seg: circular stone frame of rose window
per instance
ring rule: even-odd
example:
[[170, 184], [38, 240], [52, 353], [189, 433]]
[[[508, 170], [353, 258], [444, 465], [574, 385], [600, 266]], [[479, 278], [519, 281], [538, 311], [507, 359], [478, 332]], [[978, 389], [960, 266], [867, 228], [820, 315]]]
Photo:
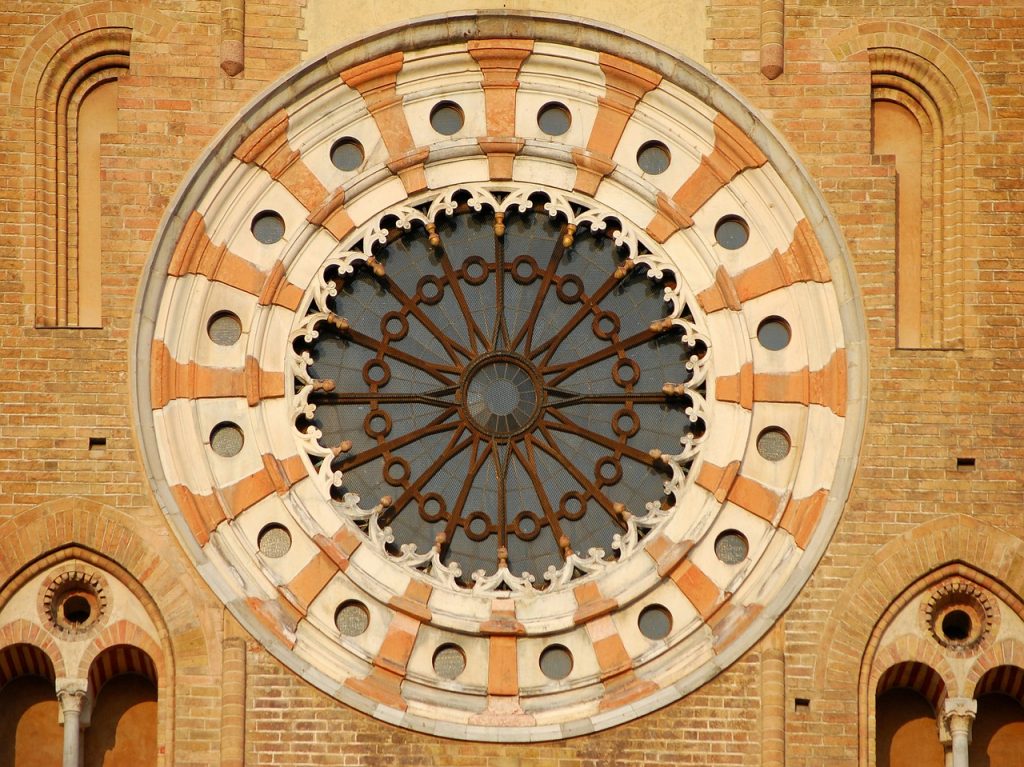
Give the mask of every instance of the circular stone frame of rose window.
[[[156, 496], [180, 542], [213, 592], [266, 649], [307, 681], [350, 706], [395, 725], [447, 737], [489, 741], [548, 741], [605, 729], [672, 703], [720, 673], [761, 638], [808, 580], [836, 528], [852, 482], [865, 421], [866, 332], [849, 255], [824, 200], [790, 148], [734, 93], [700, 67], [648, 42], [574, 19], [511, 13], [468, 13], [411, 22], [307, 61], [261, 94], [215, 139], [183, 183], [162, 221], [140, 289], [133, 372], [140, 444]], [[532, 509], [520, 528], [503, 527], [485, 503], [479, 523], [450, 510], [447, 528], [432, 538], [389, 522], [400, 499], [423, 495], [427, 473], [392, 443], [380, 485], [345, 493], [345, 462], [403, 425], [378, 403], [396, 382], [397, 356], [352, 312], [353, 279], [397, 296], [401, 247], [439, 265], [452, 217], [463, 215], [497, 244], [528, 214], [553, 231], [552, 252], [589, 243], [609, 257], [600, 284], [646, 285], [636, 312], [678, 360], [651, 380], [650, 365], [634, 364], [586, 270], [552, 279], [564, 304], [583, 301], [594, 331], [615, 357], [615, 389], [594, 383], [592, 401], [653, 384], [635, 401], [689, 420], [667, 436], [657, 420], [623, 416], [614, 435], [592, 439], [609, 453], [582, 472], [552, 475], [537, 486], [538, 499], [553, 483], [576, 483], [603, 525], [593, 539], [558, 530], [567, 510]], [[546, 438], [558, 392], [550, 371], [506, 344], [498, 355], [464, 354], [448, 370], [463, 425], [499, 446]], [[469, 271], [423, 273], [422, 289], [378, 330], [392, 341], [441, 294], [485, 278], [479, 259]], [[463, 569], [445, 548], [461, 528], [493, 548], [482, 566]], [[521, 546], [538, 529], [561, 548], [558, 563], [520, 568]], [[327, 337], [336, 339], [338, 372], [365, 362], [365, 377], [318, 378]], [[556, 137], [541, 130], [536, 116], [550, 103], [566, 109], [570, 126]], [[373, 419], [326, 419], [332, 408], [361, 398], [381, 412]], [[757, 328], [768, 318], [787, 324], [784, 349], [761, 347]], [[627, 457], [659, 481], [620, 495]], [[456, 107], [463, 120], [451, 133], [430, 125], [438, 105]], [[360, 146], [361, 163], [333, 164], [331, 151], [341, 140]], [[554, 255], [507, 275], [528, 282], [545, 269], [557, 276]], [[715, 233], [722, 221], [738, 222], [745, 236], [721, 245]], [[237, 318], [236, 336], [211, 338], [211, 320]], [[654, 144], [662, 162], [643, 171], [637, 159]], [[758, 452], [764, 433], [778, 434], [778, 450]], [[721, 559], [715, 548], [719, 539], [739, 542]], [[492, 274], [507, 274], [496, 254]], [[586, 505], [577, 496], [569, 520]], [[512, 534], [515, 546], [491, 546]]]

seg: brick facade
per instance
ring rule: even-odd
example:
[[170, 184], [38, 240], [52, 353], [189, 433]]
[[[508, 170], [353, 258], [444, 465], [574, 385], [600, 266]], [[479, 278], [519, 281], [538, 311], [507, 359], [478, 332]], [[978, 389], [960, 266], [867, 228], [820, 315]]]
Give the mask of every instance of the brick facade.
[[[344, 706], [288, 670], [238, 624], [207, 585], [161, 512], [143, 465], [133, 412], [133, 329], [140, 281], [165, 210], [202, 152], [245, 104], [308, 57], [307, 0], [27, 2], [0, 2], [0, 165], [6, 180], [0, 190], [0, 650], [23, 643], [52, 649], [36, 607], [37, 579], [69, 560], [84, 562], [123, 586], [125, 613], [85, 650], [86, 664], [108, 646], [138, 645], [156, 665], [158, 764], [557, 767], [656, 764], [875, 766], [875, 686], [885, 668], [915, 659], [945, 674], [949, 698], [971, 698], [985, 670], [1024, 665], [1024, 554], [1021, 353], [1022, 270], [1013, 266], [1019, 241], [1024, 137], [1024, 2], [967, 3], [785, 2], [780, 57], [777, 0], [708, 0], [702, 65], [756, 107], [808, 170], [830, 207], [851, 255], [868, 331], [868, 414], [854, 483], [835, 533], [816, 569], [774, 628], [732, 665], [682, 699], [648, 715], [598, 733], [537, 745], [450, 741], [399, 728]], [[103, 138], [102, 328], [48, 327], [38, 321], [47, 254], [52, 250], [59, 187], [39, 148], [53, 63], [90, 30], [130, 30], [128, 72], [118, 77], [118, 133]], [[872, 50], [894, 48], [929, 62], [938, 80], [931, 87], [958, 156], [942, 192], [959, 213], [941, 252], [949, 256], [947, 341], [925, 349], [897, 349], [895, 308], [896, 176], [891, 157], [871, 154]], [[921, 620], [906, 618], [944, 577], [978, 583], [1002, 614], [991, 643], [977, 656], [948, 661]], [[753, 381], [750, 385], [837, 409], [834, 384], [814, 379]], [[494, 146], [486, 156], [500, 178], [512, 146]], [[245, 159], [273, 172], [271, 152], [241, 149]], [[180, 370], [180, 388], [204, 386], [201, 372]], [[474, 50], [497, 81], [506, 62]], [[71, 676], [70, 661], [54, 649], [55, 677]], [[748, 272], [735, 285], [753, 294], [763, 277]], [[652, 84], [626, 77], [634, 104]], [[617, 21], [635, 35], [658, 37], [624, 16]], [[415, 168], [400, 174], [407, 187], [421, 182]], [[300, 195], [313, 194], [305, 177], [292, 180]], [[347, 72], [360, 91], [378, 86]], [[237, 25], [244, 16], [244, 52], [239, 52]], [[915, 646], [898, 627], [914, 623]], [[803, 518], [782, 522], [796, 537]], [[688, 200], [696, 209], [705, 201], [692, 189]], [[487, 121], [502, 118], [488, 101]], [[16, 600], [33, 583], [32, 600]]]

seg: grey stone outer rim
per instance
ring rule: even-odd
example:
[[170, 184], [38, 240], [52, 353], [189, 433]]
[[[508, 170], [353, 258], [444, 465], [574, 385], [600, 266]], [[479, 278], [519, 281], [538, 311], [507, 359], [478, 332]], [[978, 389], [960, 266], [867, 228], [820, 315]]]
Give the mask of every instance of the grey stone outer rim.
[[[791, 147], [736, 91], [681, 54], [624, 30], [578, 17], [512, 11], [462, 12], [422, 17], [343, 44], [299, 65], [249, 102], [218, 134], [184, 179], [162, 219], [138, 287], [131, 343], [132, 409], [144, 466], [157, 500], [185, 551], [195, 562], [203, 578], [232, 614], [273, 656], [305, 680], [352, 707], [380, 719], [423, 733], [462, 740], [501, 742], [530, 742], [563, 739], [616, 726], [671, 704], [717, 675], [752, 647], [778, 619], [810, 578], [834, 533], [853, 483], [866, 421], [868, 381], [868, 350], [863, 308], [850, 253], [836, 221], [825, 200]], [[795, 572], [759, 615], [717, 658], [675, 684], [634, 703], [600, 715], [555, 725], [504, 728], [426, 720], [371, 702], [305, 664], [255, 619], [207, 560], [176, 506], [160, 466], [150, 404], [150, 347], [170, 256], [185, 224], [182, 214], [196, 208], [206, 183], [232, 155], [237, 145], [287, 101], [292, 101], [347, 68], [393, 52], [478, 38], [528, 38], [623, 55], [656, 71], [668, 81], [692, 93], [732, 121], [753, 140], [777, 170], [805, 212], [827, 258], [837, 296], [846, 346], [848, 391], [845, 428], [837, 468], [823, 516], [836, 520], [834, 525], [818, 527]]]

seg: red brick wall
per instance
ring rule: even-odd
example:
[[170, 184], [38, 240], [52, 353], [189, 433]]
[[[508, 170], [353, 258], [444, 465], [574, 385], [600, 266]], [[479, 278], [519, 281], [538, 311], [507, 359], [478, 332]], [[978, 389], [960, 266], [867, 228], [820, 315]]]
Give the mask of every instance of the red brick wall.
[[[839, 529], [819, 568], [786, 616], [787, 765], [855, 765], [860, 727], [855, 649], [834, 632], [840, 618], [869, 631], [879, 615], [842, 596], [872, 571], [871, 557], [906, 533], [925, 541], [922, 566], [943, 564], [946, 554], [918, 527], [957, 513], [997, 527], [1016, 539], [1024, 535], [1022, 409], [1024, 270], [1019, 269], [1024, 132], [1024, 6], [1006, 2], [880, 4], [863, 0], [787, 0], [785, 73], [772, 82], [759, 74], [760, 15], [752, 0], [711, 0], [707, 65], [761, 110], [794, 148], [822, 189], [844, 232], [856, 267], [872, 346], [869, 418], [857, 480]], [[0, 453], [0, 522], [7, 531], [32, 523], [49, 533], [0, 547], [0, 579], [6, 580], [45, 549], [85, 535], [70, 520], [75, 507], [87, 506], [97, 531], [92, 544], [115, 560], [148, 568], [137, 575], [162, 611], [191, 610], [201, 618], [168, 620], [175, 657], [174, 763], [216, 765], [219, 750], [220, 608], [170, 534], [149, 490], [132, 434], [129, 340], [136, 288], [163, 210], [204, 147], [246, 101], [301, 60], [301, 0], [247, 1], [245, 71], [230, 79], [219, 70], [219, 2], [192, 0], [143, 3], [96, 2], [85, 9], [137, 24], [129, 76], [120, 81], [120, 133], [109, 138], [104, 216], [104, 328], [97, 330], [33, 328], [34, 231], [32, 209], [34, 138], [31, 85], [46, 54], [46, 34], [74, 28], [77, 3], [46, 0], [6, 0], [0, 9], [0, 174]], [[850, 27], [877, 20], [901, 21], [954, 45], [983, 86], [992, 129], [969, 135], [964, 151], [964, 348], [960, 350], [894, 350], [894, 171], [884, 160], [870, 155], [870, 79], [866, 55], [837, 59], [828, 42]], [[343, 707], [301, 681], [250, 641], [247, 700], [247, 764], [455, 765], [505, 767], [665, 764], [757, 765], [760, 752], [758, 649], [678, 704], [633, 723], [561, 744], [501, 746], [448, 742], [399, 730]], [[828, 652], [844, 653], [849, 673], [825, 674]], [[987, 566], [985, 544], [975, 541], [976, 567]], [[133, 532], [131, 556], [113, 526]], [[87, 449], [92, 436], [107, 439], [103, 453]], [[976, 467], [957, 470], [956, 457], [975, 457]], [[810, 698], [810, 707], [794, 713], [792, 697]], [[964, 527], [962, 536], [987, 536], [986, 527]], [[62, 499], [61, 508], [43, 513], [36, 507]], [[910, 567], [890, 580], [917, 577]]]

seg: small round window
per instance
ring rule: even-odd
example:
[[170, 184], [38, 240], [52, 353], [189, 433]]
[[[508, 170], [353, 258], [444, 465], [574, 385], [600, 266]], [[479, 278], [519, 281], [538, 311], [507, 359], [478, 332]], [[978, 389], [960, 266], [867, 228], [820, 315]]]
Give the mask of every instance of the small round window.
[[356, 600], [347, 600], [339, 606], [335, 614], [335, 625], [344, 636], [358, 636], [364, 633], [369, 626], [369, 612], [364, 604]]
[[569, 676], [573, 667], [573, 659], [569, 650], [563, 646], [555, 644], [548, 647], [540, 654], [539, 664], [542, 672], [549, 678], [553, 680], [560, 680]]
[[251, 225], [251, 231], [256, 240], [264, 244], [275, 244], [283, 238], [285, 233], [285, 224], [283, 219], [277, 212], [268, 210], [257, 214], [253, 219]]
[[49, 584], [43, 596], [43, 602], [46, 618], [51, 627], [64, 636], [79, 634], [93, 627], [103, 617], [106, 607], [106, 597], [98, 578], [82, 572], [67, 572], [60, 575]]
[[244, 443], [244, 436], [242, 431], [236, 424], [229, 422], [222, 422], [213, 428], [210, 435], [210, 445], [214, 452], [221, 457], [233, 457], [241, 451]]
[[290, 533], [284, 526], [277, 524], [268, 524], [260, 532], [258, 538], [258, 548], [264, 556], [274, 559], [284, 557], [291, 548], [292, 542]]
[[641, 611], [638, 620], [638, 628], [645, 637], [652, 640], [661, 640], [668, 636], [671, 631], [672, 625], [671, 615], [667, 609], [661, 605], [656, 604], [648, 606]]
[[459, 105], [450, 101], [442, 101], [432, 109], [430, 116], [430, 124], [437, 133], [448, 136], [458, 133], [464, 125], [464, 113]]
[[655, 175], [663, 173], [668, 169], [671, 163], [671, 153], [666, 145], [657, 141], [651, 141], [642, 145], [637, 155], [637, 164], [644, 173]]
[[757, 438], [757, 449], [762, 458], [774, 462], [783, 460], [789, 455], [791, 444], [788, 434], [782, 429], [773, 427], [763, 430]]
[[571, 113], [563, 104], [556, 102], [551, 102], [542, 107], [538, 114], [538, 125], [545, 134], [552, 136], [559, 136], [567, 133], [571, 125]]
[[353, 171], [359, 168], [364, 161], [364, 149], [359, 141], [350, 137], [346, 137], [335, 142], [330, 151], [331, 162], [338, 169], [344, 171]]
[[241, 324], [238, 316], [229, 311], [222, 311], [213, 315], [208, 322], [207, 330], [209, 338], [216, 344], [220, 346], [233, 346], [241, 336]]
[[726, 530], [717, 536], [714, 546], [715, 553], [719, 560], [726, 564], [731, 565], [740, 564], [747, 556], [749, 547], [746, 537], [737, 530]]
[[741, 218], [737, 216], [726, 216], [719, 220], [715, 228], [715, 238], [718, 244], [728, 250], [737, 250], [745, 245], [749, 239], [749, 229], [747, 223]]
[[964, 581], [956, 580], [936, 587], [924, 608], [928, 625], [934, 638], [943, 646], [960, 655], [979, 652], [981, 646], [993, 633], [992, 621], [997, 614], [993, 609], [984, 591], [974, 584]]
[[783, 349], [789, 344], [791, 337], [791, 331], [788, 323], [780, 317], [768, 317], [758, 325], [757, 335], [758, 341], [762, 347], [770, 351], [778, 351]]
[[432, 664], [435, 672], [443, 679], [453, 680], [460, 676], [466, 667], [466, 659], [465, 654], [459, 646], [454, 644], [445, 644], [438, 648], [433, 657]]

